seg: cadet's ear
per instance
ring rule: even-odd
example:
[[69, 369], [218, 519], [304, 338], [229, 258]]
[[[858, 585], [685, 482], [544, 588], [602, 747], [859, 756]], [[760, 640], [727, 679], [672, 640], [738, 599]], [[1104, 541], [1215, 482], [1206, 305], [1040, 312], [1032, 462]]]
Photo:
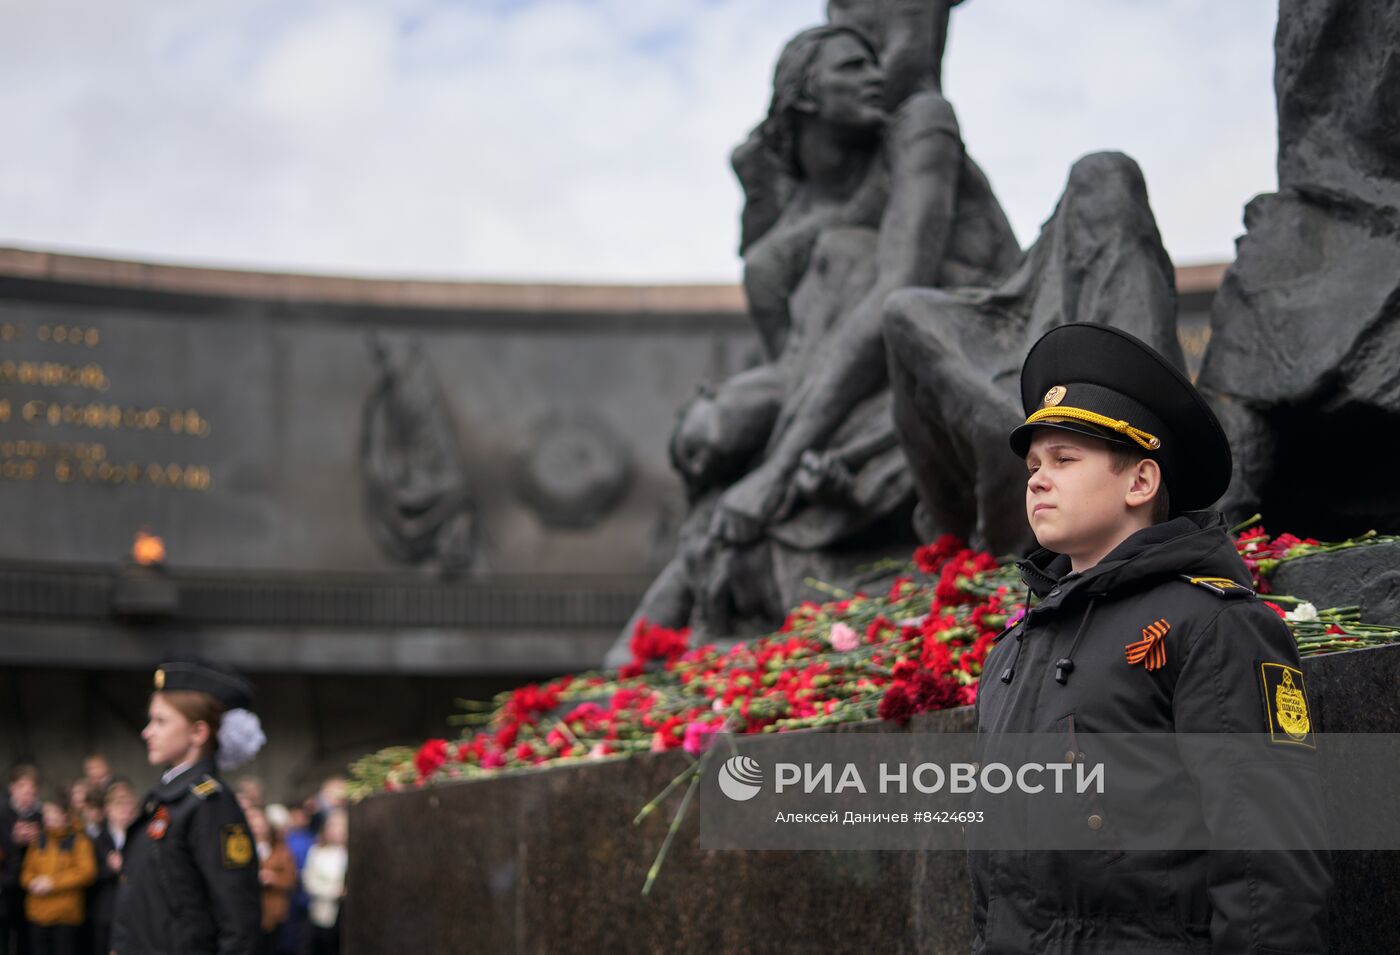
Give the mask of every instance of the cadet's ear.
[[212, 732], [210, 724], [203, 720], [197, 720], [191, 726], [191, 735], [192, 741], [199, 749], [203, 749], [208, 744], [212, 737]]
[[1130, 509], [1134, 509], [1145, 506], [1150, 506], [1162, 488], [1162, 475], [1159, 463], [1155, 460], [1144, 457], [1131, 468], [1131, 480], [1124, 500]]

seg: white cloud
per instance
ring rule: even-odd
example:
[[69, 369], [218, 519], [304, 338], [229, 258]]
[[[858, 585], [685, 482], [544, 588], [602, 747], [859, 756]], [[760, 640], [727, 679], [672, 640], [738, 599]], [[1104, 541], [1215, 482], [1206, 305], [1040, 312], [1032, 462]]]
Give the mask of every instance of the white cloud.
[[324, 123], [384, 112], [393, 91], [396, 23], [392, 17], [361, 10], [334, 10], [298, 23], [270, 44], [250, 79], [255, 103], [265, 113], [299, 122]]
[[945, 72], [947, 92], [957, 108], [969, 149], [986, 168], [1023, 244], [1032, 241], [1065, 181], [1069, 165], [1082, 153], [1113, 148], [1135, 157], [1144, 170], [1152, 203], [1168, 250], [1177, 261], [1225, 260], [1233, 256], [1232, 240], [1241, 230], [1242, 205], [1254, 194], [1273, 189], [1276, 128], [1272, 83], [1275, 0], [1154, 0], [1091, 0], [997, 3], [974, 0], [955, 11]]
[[[0, 0], [0, 112], [8, 145], [0, 154], [0, 242], [86, 249], [117, 255], [298, 270], [595, 281], [734, 280], [739, 197], [727, 154], [762, 114], [776, 52], [791, 34], [822, 19], [822, 0], [554, 0], [443, 2], [439, 0], [207, 0], [183, 5], [150, 0]], [[1246, 199], [1273, 187], [1272, 0], [973, 0], [956, 9], [945, 79], [971, 151], [986, 168], [1023, 242], [1032, 240], [1077, 156], [1098, 148], [1122, 148], [1142, 163], [1168, 249], [1180, 262], [1228, 257]]]

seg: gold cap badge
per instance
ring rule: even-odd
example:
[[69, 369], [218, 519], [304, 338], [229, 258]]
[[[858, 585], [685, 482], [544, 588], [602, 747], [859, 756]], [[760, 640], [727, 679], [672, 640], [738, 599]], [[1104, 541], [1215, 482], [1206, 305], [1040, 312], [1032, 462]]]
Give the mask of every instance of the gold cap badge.
[[1067, 388], [1062, 385], [1055, 385], [1048, 390], [1045, 395], [1042, 402], [1042, 407], [1052, 407], [1058, 405], [1065, 397], [1067, 393]]
[[154, 686], [156, 690], [160, 690], [164, 688], [166, 675], [163, 668], [155, 670], [154, 679]]

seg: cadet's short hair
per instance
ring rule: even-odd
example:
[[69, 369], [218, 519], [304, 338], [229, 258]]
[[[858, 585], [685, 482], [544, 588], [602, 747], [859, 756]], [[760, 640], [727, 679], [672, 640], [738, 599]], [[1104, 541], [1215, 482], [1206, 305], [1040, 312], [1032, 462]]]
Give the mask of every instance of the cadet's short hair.
[[[1105, 441], [1109, 452], [1111, 469], [1116, 475], [1150, 456], [1147, 452], [1138, 448]], [[1153, 524], [1162, 523], [1170, 518], [1170, 498], [1167, 486], [1163, 479], [1153, 500], [1150, 515]]]

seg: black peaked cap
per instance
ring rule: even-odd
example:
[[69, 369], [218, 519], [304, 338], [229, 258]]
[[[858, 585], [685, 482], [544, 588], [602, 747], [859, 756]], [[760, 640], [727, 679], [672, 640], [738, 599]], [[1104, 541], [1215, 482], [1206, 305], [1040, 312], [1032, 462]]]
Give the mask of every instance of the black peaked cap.
[[156, 671], [153, 680], [155, 690], [176, 691], [196, 691], [210, 694], [228, 709], [247, 709], [253, 705], [253, 688], [250, 682], [231, 668], [219, 664], [190, 662], [169, 662], [161, 665]]
[[1023, 365], [1020, 384], [1022, 405], [1029, 420], [1011, 432], [1010, 446], [1018, 456], [1025, 457], [1035, 428], [1048, 427], [1079, 433], [1140, 449], [1161, 464], [1174, 513], [1210, 507], [1225, 491], [1231, 478], [1232, 458], [1228, 440], [1214, 413], [1184, 373], [1143, 341], [1117, 328], [1093, 323], [1071, 323], [1052, 328], [1033, 345]]

